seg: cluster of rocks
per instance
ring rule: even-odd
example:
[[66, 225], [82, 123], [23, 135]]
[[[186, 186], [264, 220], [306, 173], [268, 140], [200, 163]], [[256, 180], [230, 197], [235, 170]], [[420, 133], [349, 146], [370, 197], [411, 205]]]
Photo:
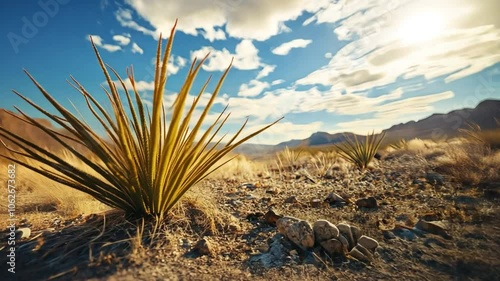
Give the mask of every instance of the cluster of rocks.
[[[276, 220], [277, 231], [295, 246], [306, 252], [313, 252], [321, 248], [328, 256], [333, 257], [338, 256], [345, 257], [349, 256], [364, 262], [371, 262], [374, 258], [375, 251], [379, 244], [375, 239], [361, 234], [361, 230], [357, 227], [344, 223], [340, 223], [336, 225], [326, 220], [318, 220], [311, 225], [308, 221], [288, 216], [284, 216]], [[278, 256], [282, 253], [286, 253], [282, 244], [275, 240], [270, 246], [270, 251], [257, 258], [257, 260], [264, 262], [266, 260], [274, 261], [270, 265], [275, 264]], [[272, 255], [271, 258], [266, 256]]]
[[341, 223], [336, 225], [326, 220], [318, 220], [312, 225], [307, 221], [285, 216], [277, 220], [276, 224], [278, 231], [300, 248], [304, 250], [310, 250], [315, 247], [319, 246], [330, 256], [340, 255], [345, 256], [349, 255], [361, 261], [367, 262], [371, 262], [376, 249], [379, 244], [375, 239], [361, 234], [361, 230], [357, 227], [345, 223]]

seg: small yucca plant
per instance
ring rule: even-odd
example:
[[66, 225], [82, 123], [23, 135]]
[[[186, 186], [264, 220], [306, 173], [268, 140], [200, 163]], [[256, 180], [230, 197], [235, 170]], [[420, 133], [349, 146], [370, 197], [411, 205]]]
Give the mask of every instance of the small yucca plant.
[[339, 150], [339, 155], [343, 158], [352, 163], [362, 170], [366, 169], [379, 149], [381, 143], [385, 136], [385, 132], [378, 136], [376, 136], [373, 131], [371, 134], [368, 134], [363, 142], [359, 141], [355, 134], [353, 139], [346, 135], [346, 141], [339, 145], [335, 145]]
[[[94, 173], [88, 173], [81, 169], [74, 167], [62, 157], [14, 134], [0, 127], [0, 136], [17, 146], [19, 150], [8, 149], [19, 155], [36, 161], [37, 165], [6, 155], [2, 156], [53, 180], [89, 194], [98, 200], [110, 206], [137, 216], [154, 216], [161, 219], [189, 189], [228, 161], [219, 166], [218, 161], [239, 145], [270, 127], [279, 120], [236, 141], [245, 126], [246, 122], [228, 142], [223, 145], [216, 135], [229, 117], [224, 110], [202, 135], [200, 129], [216, 97], [229, 70], [230, 66], [224, 72], [203, 111], [190, 130], [189, 125], [195, 109], [209, 81], [205, 83], [184, 115], [184, 108], [196, 76], [207, 57], [197, 64], [195, 59], [172, 107], [171, 121], [167, 122], [163, 99], [167, 75], [167, 66], [172, 46], [175, 28], [174, 24], [162, 58], [162, 40], [160, 35], [156, 52], [156, 67], [152, 108], [152, 113], [145, 106], [136, 88], [133, 71], [126, 69], [133, 89], [130, 93], [124, 82], [114, 70], [108, 66], [111, 71], [118, 79], [125, 94], [126, 105], [122, 99], [94, 43], [92, 45], [109, 87], [109, 91], [104, 89], [112, 107], [112, 112], [107, 112], [87, 90], [72, 77], [72, 86], [82, 94], [92, 114], [105, 130], [107, 138], [101, 136], [85, 122], [60, 105], [27, 71], [26, 73], [45, 97], [62, 116], [58, 116], [50, 113], [16, 91], [13, 92], [51, 120], [69, 132], [71, 136], [64, 136], [55, 130], [48, 128], [16, 107], [22, 117], [15, 116], [42, 130], [70, 153], [87, 165]], [[81, 144], [101, 161], [92, 161], [68, 144], [68, 140]]]

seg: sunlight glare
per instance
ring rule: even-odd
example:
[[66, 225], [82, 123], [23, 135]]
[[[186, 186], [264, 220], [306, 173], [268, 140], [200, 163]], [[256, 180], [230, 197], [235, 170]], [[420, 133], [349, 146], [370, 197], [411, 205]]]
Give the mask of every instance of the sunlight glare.
[[442, 15], [432, 11], [428, 11], [426, 12], [422, 12], [411, 16], [404, 20], [401, 24], [398, 31], [398, 36], [400, 40], [406, 43], [413, 44], [429, 41], [439, 36], [443, 32], [444, 28], [444, 23]]

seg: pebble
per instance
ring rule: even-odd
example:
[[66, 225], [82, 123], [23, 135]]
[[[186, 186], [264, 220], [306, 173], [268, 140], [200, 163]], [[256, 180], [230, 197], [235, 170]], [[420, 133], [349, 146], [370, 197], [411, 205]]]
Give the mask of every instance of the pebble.
[[370, 197], [366, 198], [359, 199], [356, 201], [356, 205], [359, 207], [370, 208], [377, 208], [378, 204], [377, 205], [377, 200], [373, 197]]

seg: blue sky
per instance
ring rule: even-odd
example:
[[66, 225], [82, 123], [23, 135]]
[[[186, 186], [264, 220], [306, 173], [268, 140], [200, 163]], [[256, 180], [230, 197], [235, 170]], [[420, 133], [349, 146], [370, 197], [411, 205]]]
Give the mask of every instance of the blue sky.
[[137, 0], [114, 1], [106, 0], [80, 1], [74, 0], [0, 1], [0, 55], [0, 107], [10, 109], [17, 106], [34, 116], [41, 117], [11, 92], [13, 88], [43, 106], [49, 106], [24, 73], [25, 68], [53, 95], [65, 106], [71, 107], [71, 102], [94, 125], [80, 96], [66, 81], [72, 75], [105, 105], [107, 100], [101, 87], [105, 79], [99, 68], [88, 37], [92, 35], [103, 59], [125, 78], [125, 68], [133, 64], [139, 91], [146, 102], [151, 101], [154, 59], [158, 34], [168, 35], [175, 19], [179, 19], [171, 63], [165, 104], [171, 104], [185, 77], [192, 59], [210, 55], [194, 88], [198, 90], [209, 75], [215, 77], [203, 97], [207, 101], [217, 79], [233, 58], [235, 62], [209, 118], [213, 119], [227, 103], [232, 116], [224, 132], [232, 133], [249, 116], [249, 131], [285, 116], [279, 124], [253, 139], [253, 143], [274, 144], [291, 139], [305, 138], [318, 131], [367, 133], [372, 130], [379, 131], [395, 124], [424, 118], [433, 113], [443, 113], [456, 109], [475, 106], [484, 99], [500, 97], [500, 18], [496, 15], [500, 8], [500, 2], [495, 0], [392, 1], [266, 0], [189, 0], [183, 1]]

